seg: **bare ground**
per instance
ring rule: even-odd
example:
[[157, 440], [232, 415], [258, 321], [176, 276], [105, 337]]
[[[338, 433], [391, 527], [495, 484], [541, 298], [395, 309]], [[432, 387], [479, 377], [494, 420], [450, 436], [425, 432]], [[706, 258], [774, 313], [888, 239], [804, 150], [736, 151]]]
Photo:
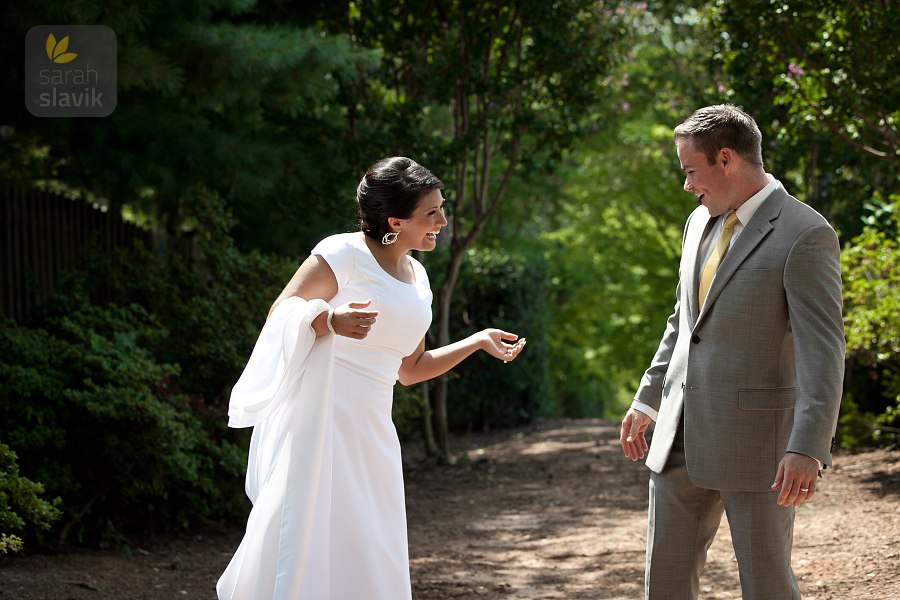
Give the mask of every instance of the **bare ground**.
[[[526, 429], [473, 435], [454, 440], [460, 459], [455, 467], [435, 468], [418, 459], [416, 447], [406, 450], [406, 478], [412, 579], [415, 600], [637, 599], [641, 597], [647, 505], [647, 469], [624, 458], [617, 442], [617, 423], [597, 420], [543, 422]], [[884, 600], [900, 598], [900, 452], [881, 450], [840, 456], [819, 487], [816, 499], [798, 509], [795, 530], [794, 565], [805, 600]], [[214, 583], [241, 539], [242, 525], [207, 527], [202, 532], [134, 541], [127, 548], [100, 550], [70, 549], [54, 554], [0, 559], [0, 600], [95, 600], [196, 598], [215, 600]], [[703, 575], [701, 599], [711, 600], [741, 597], [727, 522], [723, 521]]]

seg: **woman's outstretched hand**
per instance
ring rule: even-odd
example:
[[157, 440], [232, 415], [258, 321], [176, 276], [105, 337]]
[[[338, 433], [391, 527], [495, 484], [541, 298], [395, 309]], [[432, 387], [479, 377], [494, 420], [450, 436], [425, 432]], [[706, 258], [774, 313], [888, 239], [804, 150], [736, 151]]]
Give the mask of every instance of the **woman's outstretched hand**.
[[481, 347], [489, 354], [507, 363], [515, 359], [522, 351], [526, 343], [526, 338], [519, 339], [518, 335], [497, 329], [485, 329], [478, 334], [481, 338]]
[[356, 339], [362, 339], [367, 336], [376, 320], [379, 310], [366, 310], [371, 304], [371, 300], [357, 302], [349, 302], [334, 308], [331, 324], [335, 334]]

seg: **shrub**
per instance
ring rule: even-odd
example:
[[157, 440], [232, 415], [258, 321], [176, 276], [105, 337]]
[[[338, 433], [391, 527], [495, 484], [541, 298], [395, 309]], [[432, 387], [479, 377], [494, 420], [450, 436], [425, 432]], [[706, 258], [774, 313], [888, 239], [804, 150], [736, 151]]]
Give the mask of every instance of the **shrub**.
[[24, 546], [22, 538], [10, 532], [16, 532], [23, 535], [34, 535], [39, 531], [49, 529], [52, 522], [59, 518], [60, 512], [57, 507], [59, 499], [49, 502], [40, 497], [44, 492], [43, 486], [20, 475], [16, 454], [5, 444], [0, 443], [0, 554], [16, 553], [22, 550]]
[[449, 426], [454, 429], [487, 429], [497, 427], [509, 427], [529, 422], [545, 412], [550, 393], [545, 318], [546, 311], [547, 273], [545, 260], [539, 256], [512, 255], [491, 249], [470, 250], [460, 275], [451, 320], [451, 339], [459, 339], [487, 327], [495, 327], [527, 337], [526, 351], [514, 362], [506, 365], [482, 352], [477, 353], [457, 367], [451, 374], [447, 403]]
[[246, 363], [269, 306], [294, 269], [294, 261], [236, 250], [227, 233], [227, 214], [216, 197], [196, 192], [192, 209], [198, 227], [192, 252], [155, 253], [139, 247], [113, 256], [94, 251], [85, 257], [85, 266], [59, 286], [62, 291], [32, 314], [28, 323], [0, 321], [0, 437], [20, 453], [23, 470], [44, 483], [49, 494], [61, 497], [63, 514], [57, 529], [58, 539], [86, 542], [118, 541], [131, 531], [187, 526], [191, 523], [246, 515], [247, 502], [243, 491], [248, 431], [227, 429], [227, 404], [231, 388]]
[[398, 434], [399, 439], [404, 442], [421, 437], [421, 431], [423, 423], [424, 399], [421, 392], [421, 385], [408, 387], [398, 383], [394, 387], [392, 414], [392, 419]]
[[869, 206], [870, 212], [863, 232], [848, 243], [842, 253], [845, 312], [845, 324], [850, 372], [850, 391], [844, 398], [840, 432], [843, 446], [850, 448], [863, 445], [888, 445], [900, 438], [900, 242], [900, 196], [893, 196], [889, 204], [876, 197]]
[[157, 362], [146, 346], [166, 333], [140, 306], [85, 306], [48, 325], [50, 330], [31, 330], [5, 322], [0, 329], [0, 395], [7, 399], [0, 408], [0, 434], [23, 453], [23, 465], [45, 483], [49, 492], [62, 498], [65, 511], [60, 539], [64, 541], [73, 533], [80, 541], [99, 541], [116, 531], [179, 524], [215, 516], [222, 470], [236, 472], [240, 470], [239, 454], [230, 444], [216, 445], [192, 411], [191, 397], [178, 392], [172, 381], [179, 373], [175, 366]]

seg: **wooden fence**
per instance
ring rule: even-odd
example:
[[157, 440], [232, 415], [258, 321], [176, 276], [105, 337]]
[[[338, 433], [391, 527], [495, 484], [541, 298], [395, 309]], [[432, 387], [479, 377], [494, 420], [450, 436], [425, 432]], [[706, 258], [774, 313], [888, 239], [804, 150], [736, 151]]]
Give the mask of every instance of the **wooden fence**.
[[117, 213], [107, 212], [96, 206], [81, 200], [72, 200], [52, 193], [6, 189], [0, 192], [0, 312], [17, 320], [23, 319], [31, 309], [45, 300], [55, 291], [61, 274], [79, 266], [85, 249], [91, 243], [104, 252], [109, 252], [118, 247], [132, 246], [137, 240], [149, 246], [153, 243], [150, 232], [123, 221]]

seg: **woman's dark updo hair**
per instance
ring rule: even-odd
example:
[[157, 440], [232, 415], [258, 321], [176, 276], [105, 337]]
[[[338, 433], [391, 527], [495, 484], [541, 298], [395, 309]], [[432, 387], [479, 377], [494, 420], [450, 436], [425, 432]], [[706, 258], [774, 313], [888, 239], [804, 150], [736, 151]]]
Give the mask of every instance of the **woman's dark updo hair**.
[[387, 221], [390, 217], [406, 219], [411, 217], [421, 198], [432, 190], [443, 189], [443, 183], [427, 169], [409, 158], [401, 157], [389, 157], [381, 160], [370, 167], [360, 182], [357, 189], [358, 215], [360, 228], [365, 235], [380, 242], [385, 234], [391, 231]]

